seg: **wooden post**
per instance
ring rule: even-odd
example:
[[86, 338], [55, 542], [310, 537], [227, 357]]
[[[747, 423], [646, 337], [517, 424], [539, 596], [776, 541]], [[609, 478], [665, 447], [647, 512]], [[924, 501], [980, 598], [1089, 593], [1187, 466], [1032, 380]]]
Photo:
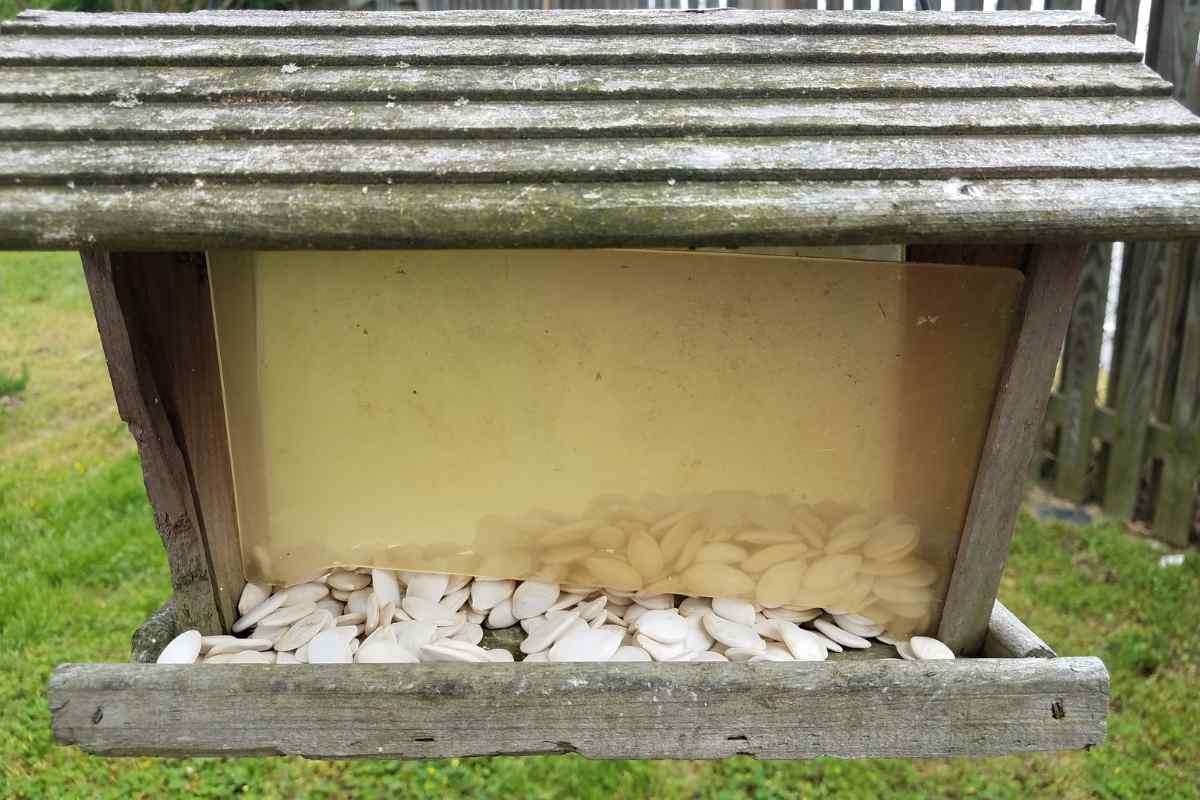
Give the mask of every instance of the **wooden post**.
[[234, 619], [237, 598], [244, 583], [237, 533], [223, 404], [205, 261], [202, 253], [116, 253], [84, 251], [83, 263], [119, 411], [137, 442], [147, 489], [171, 569], [178, 629], [196, 628], [207, 634], [227, 632]]
[[1018, 326], [1006, 357], [990, 425], [976, 477], [938, 634], [956, 653], [973, 655], [979, 651], [985, 636], [1023, 494], [1028, 465], [1045, 413], [1051, 383], [1078, 286], [1086, 250], [1084, 243], [1061, 243], [1036, 246], [1030, 253]]

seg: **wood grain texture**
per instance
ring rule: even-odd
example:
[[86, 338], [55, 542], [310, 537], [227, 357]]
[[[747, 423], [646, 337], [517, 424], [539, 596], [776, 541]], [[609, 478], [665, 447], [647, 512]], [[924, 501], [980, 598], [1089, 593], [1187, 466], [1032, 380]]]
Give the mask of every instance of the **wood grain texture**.
[[989, 658], [1056, 658], [1055, 651], [1031, 630], [997, 599], [993, 606], [982, 651], [983, 656]]
[[[116, 253], [110, 257], [120, 270], [119, 278], [141, 323], [142, 338], [137, 342], [154, 372], [159, 401], [167, 413], [187, 467], [187, 477], [198, 515], [197, 523], [223, 626], [227, 630], [236, 616], [236, 604], [245, 582], [238, 536], [231, 465], [207, 267], [203, 254]], [[190, 596], [176, 601], [176, 613], [182, 621], [194, 617]]]
[[801, 187], [778, 182], [525, 184], [376, 186], [330, 185], [290, 186], [219, 185], [152, 187], [0, 187], [0, 247], [15, 249], [75, 248], [98, 244], [117, 249], [304, 248], [353, 249], [388, 248], [682, 246], [784, 246], [876, 243], [881, 241], [956, 242], [968, 237], [982, 242], [1022, 242], [1077, 237], [1094, 239], [1200, 236], [1200, 180], [1049, 180], [808, 182]]
[[472, 64], [504, 66], [527, 64], [592, 65], [634, 63], [650, 64], [793, 63], [904, 63], [1137, 62], [1142, 56], [1131, 44], [1114, 35], [1056, 36], [967, 35], [959, 34], [860, 35], [816, 33], [803, 35], [763, 34], [680, 36], [645, 35], [512, 37], [508, 36], [388, 36], [366, 35], [351, 37], [306, 36], [97, 36], [9, 35], [0, 51], [0, 66], [42, 65], [47, 66], [249, 66], [282, 65], [315, 66]]
[[231, 623], [231, 618], [223, 614], [219, 603], [215, 577], [202, 540], [200, 514], [192, 489], [187, 460], [184, 454], [151, 359], [154, 351], [148, 340], [144, 321], [122, 273], [121, 262], [102, 250], [83, 251], [84, 270], [120, 415], [138, 445], [147, 492], [154, 508], [155, 523], [166, 551], [177, 608], [178, 624], [184, 628], [196, 628], [205, 633], [222, 633]]
[[408, 100], [507, 99], [511, 100], [697, 98], [825, 98], [1039, 97], [1169, 95], [1172, 86], [1140, 63], [1112, 64], [960, 64], [948, 65], [824, 64], [712, 65], [702, 70], [682, 65], [626, 66], [523, 66], [499, 70], [486, 67], [416, 66], [307, 67], [295, 72], [284, 72], [278, 67], [147, 67], [98, 70], [81, 67], [10, 67], [0, 71], [0, 101], [116, 101], [121, 103], [194, 100], [232, 102], [254, 99], [403, 101]]
[[975, 756], [1088, 748], [1104, 740], [1109, 678], [1101, 661], [1091, 658], [915, 661], [887, 660], [824, 663], [453, 665], [64, 665], [50, 678], [49, 701], [57, 740], [102, 755], [213, 756], [288, 754], [320, 758], [417, 758], [509, 754], [577, 753], [590, 758], [721, 758], [744, 753], [758, 758]]
[[1093, 15], [1080, 13], [1038, 14], [1017, 12], [976, 14], [926, 12], [917, 19], [902, 13], [877, 13], [869, 15], [840, 15], [798, 10], [724, 10], [702, 14], [662, 9], [651, 11], [576, 10], [545, 12], [526, 10], [514, 11], [443, 11], [434, 13], [321, 11], [287, 12], [253, 10], [232, 12], [101, 14], [27, 10], [0, 27], [4, 32], [83, 34], [234, 34], [257, 35], [281, 32], [292, 34], [367, 34], [598, 33], [679, 33], [940, 32], [971, 33], [1001, 31], [1014, 34], [1109, 33], [1114, 27]]
[[120, 183], [189, 182], [196, 178], [240, 182], [385, 184], [450, 182], [454, 183], [695, 180], [700, 181], [796, 180], [817, 181], [935, 179], [1200, 177], [1200, 135], [1020, 136], [1009, 137], [962, 135], [906, 137], [782, 137], [724, 138], [512, 140], [414, 140], [402, 142], [285, 142], [19, 143], [0, 150], [0, 184]]
[[1062, 382], [1058, 391], [1065, 406], [1056, 449], [1055, 493], [1078, 503], [1084, 502], [1090, 493], [1094, 430], [1093, 423], [1096, 405], [1105, 312], [1111, 267], [1112, 247], [1110, 243], [1089, 243], [1077, 299], [1072, 314], [1063, 355]]
[[1085, 244], [1068, 242], [1042, 245], [1032, 249], [1026, 269], [1026, 281], [1016, 329], [1001, 374], [1000, 382], [944, 607], [938, 637], [959, 654], [976, 654], [982, 646], [1007, 556], [1035, 441], [1041, 428], [1059, 354], [1066, 332], [1086, 251]]
[[772, 100], [719, 100], [701, 104], [690, 100], [518, 102], [351, 102], [175, 103], [118, 108], [108, 104], [0, 103], [0, 141], [115, 140], [155, 141], [213, 139], [282, 140], [534, 139], [593, 137], [761, 136], [973, 134], [1071, 134], [1194, 133], [1200, 131], [1200, 119], [1172, 100], [1161, 98], [1104, 98]]

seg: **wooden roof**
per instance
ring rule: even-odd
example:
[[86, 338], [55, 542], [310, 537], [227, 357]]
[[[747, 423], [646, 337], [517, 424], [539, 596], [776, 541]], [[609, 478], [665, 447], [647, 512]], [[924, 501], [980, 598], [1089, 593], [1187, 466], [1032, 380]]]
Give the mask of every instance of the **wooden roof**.
[[364, 13], [200, 12], [189, 14], [93, 14], [26, 12], [0, 29], [0, 248], [100, 246], [116, 248], [280, 247], [654, 246], [1196, 237], [1200, 232], [1200, 121], [1169, 97], [1170, 90], [1102, 18], [1073, 12], [657, 12], [653, 11]]

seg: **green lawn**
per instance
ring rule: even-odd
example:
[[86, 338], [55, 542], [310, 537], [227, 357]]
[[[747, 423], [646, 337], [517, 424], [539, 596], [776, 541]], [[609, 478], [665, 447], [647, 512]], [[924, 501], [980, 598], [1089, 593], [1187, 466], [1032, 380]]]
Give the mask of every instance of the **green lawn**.
[[29, 373], [25, 389], [0, 399], [0, 775], [0, 798], [211, 796], [239, 793], [256, 797], [487, 797], [678, 798], [911, 797], [1200, 797], [1200, 557], [1193, 552], [1183, 568], [1158, 568], [1161, 550], [1112, 526], [1079, 529], [1040, 526], [1023, 516], [1001, 599], [1064, 654], [1099, 654], [1113, 674], [1109, 741], [1091, 752], [982, 760], [759, 762], [741, 758], [720, 762], [592, 762], [576, 757], [503, 758], [420, 762], [309, 762], [299, 759], [98, 759], [52, 744], [44, 692], [51, 666], [62, 661], [125, 661], [131, 632], [169, 593], [168, 575], [130, 441], [115, 412], [77, 257], [69, 254], [0, 254], [0, 377]]

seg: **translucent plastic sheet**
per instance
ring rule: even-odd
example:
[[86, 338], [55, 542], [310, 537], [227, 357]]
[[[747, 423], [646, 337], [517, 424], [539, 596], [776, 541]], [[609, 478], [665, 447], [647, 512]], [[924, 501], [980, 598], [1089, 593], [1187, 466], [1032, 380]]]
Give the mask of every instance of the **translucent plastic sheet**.
[[217, 252], [209, 255], [243, 554], [248, 578], [279, 584], [295, 582], [335, 565], [374, 566], [750, 598], [767, 605], [820, 606], [893, 619], [892, 630], [930, 630], [936, 623], [959, 538], [1022, 278], [1016, 270], [694, 252], [537, 250], [289, 253]]

